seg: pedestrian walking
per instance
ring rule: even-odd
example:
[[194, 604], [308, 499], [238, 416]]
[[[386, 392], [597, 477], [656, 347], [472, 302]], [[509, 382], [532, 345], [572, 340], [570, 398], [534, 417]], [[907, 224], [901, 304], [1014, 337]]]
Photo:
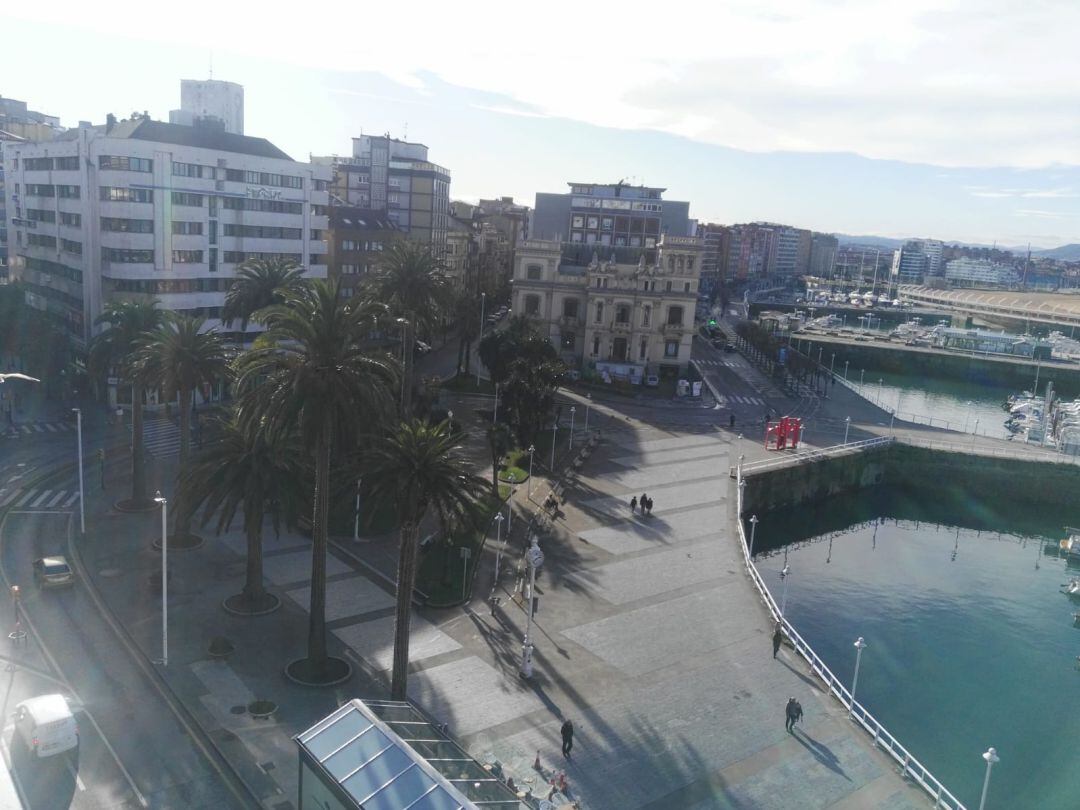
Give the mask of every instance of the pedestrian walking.
[[650, 517], [653, 505], [653, 501], [650, 497], [647, 501], [646, 506], [647, 513]]
[[635, 515], [638, 502], [637, 496], [633, 496], [630, 502], [631, 513]]
[[794, 697], [790, 697], [785, 709], [786, 721], [786, 730], [789, 732], [793, 732], [794, 727], [799, 709], [798, 703]]
[[775, 660], [782, 644], [783, 636], [782, 628], [780, 622], [776, 622], [773, 637], [772, 635], [773, 657]]
[[648, 495], [643, 493], [639, 501], [641, 505], [642, 509], [642, 515], [644, 516], [646, 513], [646, 509], [648, 502]]
[[801, 722], [803, 715], [803, 709], [800, 702], [796, 700], [795, 705], [795, 718], [794, 722], [797, 723]]
[[736, 417], [734, 413], [735, 412], [731, 412], [729, 420], [729, 427], [734, 429], [736, 422]]
[[572, 722], [568, 718], [561, 727], [562, 745], [562, 752], [565, 757], [569, 758], [573, 744], [573, 739], [574, 727]]

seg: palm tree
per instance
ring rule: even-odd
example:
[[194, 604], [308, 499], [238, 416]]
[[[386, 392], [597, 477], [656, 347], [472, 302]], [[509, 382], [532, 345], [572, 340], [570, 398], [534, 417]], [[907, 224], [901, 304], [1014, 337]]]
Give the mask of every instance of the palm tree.
[[236, 268], [236, 278], [226, 294], [222, 314], [222, 320], [226, 327], [231, 327], [234, 320], [239, 319], [242, 331], [246, 331], [249, 321], [256, 312], [275, 303], [281, 303], [286, 292], [296, 290], [305, 284], [304, 269], [292, 260], [252, 258], [246, 260]]
[[[187, 468], [190, 452], [190, 432], [194, 393], [200, 385], [214, 385], [229, 373], [224, 341], [216, 331], [203, 331], [205, 319], [173, 314], [160, 326], [140, 342], [136, 361], [147, 379], [163, 387], [166, 399], [178, 397], [179, 407], [180, 448], [179, 459], [181, 472]], [[183, 503], [182, 498], [176, 509], [175, 537], [180, 544], [191, 541], [190, 528], [191, 511]]]
[[161, 326], [166, 314], [157, 308], [158, 300], [141, 300], [136, 301], [112, 301], [105, 304], [101, 315], [94, 320], [97, 325], [106, 324], [108, 328], [94, 337], [89, 346], [88, 362], [92, 373], [100, 380], [111, 368], [117, 368], [120, 377], [131, 385], [132, 415], [132, 494], [129, 506], [136, 509], [154, 505], [146, 495], [145, 462], [143, 447], [143, 395], [146, 385], [146, 379], [140, 366], [134, 362], [139, 342], [149, 333]]
[[368, 354], [362, 348], [371, 323], [382, 309], [370, 304], [353, 305], [338, 298], [338, 282], [318, 280], [283, 295], [283, 303], [264, 309], [254, 317], [267, 327], [264, 343], [238, 358], [241, 423], [281, 434], [296, 426], [304, 446], [313, 450], [315, 471], [312, 530], [312, 569], [307, 658], [291, 663], [287, 669], [292, 677], [310, 683], [334, 682], [349, 671], [346, 663], [327, 656], [325, 617], [327, 527], [331, 455], [334, 450], [354, 449], [357, 434], [391, 410], [399, 376], [396, 364], [389, 356]]
[[280, 605], [280, 599], [264, 590], [262, 532], [265, 515], [270, 514], [275, 532], [279, 533], [282, 522], [289, 527], [294, 526], [300, 511], [301, 499], [297, 482], [302, 479], [302, 450], [295, 432], [276, 433], [254, 426], [245, 430], [234, 415], [231, 419], [219, 421], [213, 426], [216, 440], [198, 455], [196, 462], [181, 473], [181, 500], [192, 514], [203, 508], [203, 526], [216, 514], [216, 533], [230, 530], [238, 509], [243, 511], [243, 526], [247, 542], [247, 575], [242, 592], [225, 600], [226, 607], [236, 613], [258, 615], [270, 612]]
[[476, 524], [483, 506], [490, 497], [487, 482], [471, 472], [466, 459], [456, 452], [455, 440], [446, 422], [435, 425], [419, 420], [403, 421], [393, 430], [385, 434], [367, 453], [364, 461], [365, 481], [373, 481], [368, 490], [376, 500], [389, 500], [395, 504], [401, 521], [396, 600], [396, 610], [391, 694], [392, 700], [406, 699], [411, 603], [416, 574], [416, 561], [421, 523], [429, 511], [433, 511], [445, 534], [451, 525]]

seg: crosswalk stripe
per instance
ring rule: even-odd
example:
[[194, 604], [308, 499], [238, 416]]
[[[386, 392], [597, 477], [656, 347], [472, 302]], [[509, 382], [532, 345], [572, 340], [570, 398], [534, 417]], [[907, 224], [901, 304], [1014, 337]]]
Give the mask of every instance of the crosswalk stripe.
[[68, 508], [79, 499], [79, 493], [75, 492], [63, 503], [63, 508]]
[[56, 495], [46, 504], [46, 508], [54, 508], [64, 497], [66, 493], [62, 491], [57, 491]]
[[27, 502], [33, 498], [37, 493], [37, 489], [32, 489], [22, 498], [18, 502], [15, 506], [20, 507], [25, 506]]
[[50, 432], [58, 432], [57, 428], [53, 425], [47, 422], [44, 426], [45, 429]]
[[36, 508], [42, 504], [48, 497], [52, 492], [51, 490], [45, 490], [40, 497], [30, 504], [31, 508]]
[[31, 426], [23, 425], [19, 427], [24, 433], [28, 434], [32, 432]]
[[0, 500], [0, 508], [8, 506], [21, 492], [21, 490], [17, 490], [6, 496], [3, 500]]
[[44, 428], [39, 424], [36, 423], [32, 425], [33, 429], [37, 432], [45, 432]]

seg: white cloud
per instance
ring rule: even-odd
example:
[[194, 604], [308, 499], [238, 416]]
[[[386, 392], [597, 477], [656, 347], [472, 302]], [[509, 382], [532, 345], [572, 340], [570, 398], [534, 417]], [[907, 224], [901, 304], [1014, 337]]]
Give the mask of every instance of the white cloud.
[[1080, 108], [1075, 103], [1080, 54], [1074, 35], [1080, 28], [1080, 5], [1070, 0], [904, 0], [732, 0], [719, 4], [669, 0], [662, 8], [555, 0], [541, 5], [511, 6], [492, 0], [475, 0], [464, 15], [456, 4], [420, 1], [405, 14], [395, 5], [328, 1], [293, 27], [278, 14], [252, 14], [248, 5], [189, 0], [181, 8], [124, 0], [111, 1], [109, 11], [68, 0], [46, 4], [19, 4], [5, 13], [26, 19], [80, 27], [102, 34], [275, 59], [289, 64], [334, 70], [376, 70], [422, 92], [430, 89], [423, 77], [427, 72], [448, 83], [507, 98], [497, 111], [518, 115], [559, 116], [605, 126], [657, 129], [739, 149], [833, 151], [951, 166], [978, 165], [1045, 166], [1055, 162], [1080, 164]]

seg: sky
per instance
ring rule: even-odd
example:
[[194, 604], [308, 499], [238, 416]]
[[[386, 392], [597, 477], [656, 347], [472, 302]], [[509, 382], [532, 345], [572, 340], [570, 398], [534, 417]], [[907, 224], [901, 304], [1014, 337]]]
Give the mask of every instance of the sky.
[[919, 236], [1010, 246], [1050, 247], [1080, 240], [1080, 7], [1074, 0], [853, 0], [722, 0], [718, 2], [550, 2], [520, 5], [480, 0], [462, 4], [416, 0], [407, 6], [326, 0], [309, 11], [270, 4], [254, 15], [244, 4], [187, 0], [181, 4], [54, 2], [11, 5], [0, 13], [0, 95], [21, 99], [68, 125], [144, 110], [163, 120], [179, 103], [179, 79], [216, 77], [245, 85], [246, 133], [266, 137], [294, 157], [350, 153], [352, 135], [385, 133], [426, 143], [433, 161], [451, 169], [453, 199], [509, 196], [531, 205], [536, 191], [566, 192], [568, 182], [633, 182], [666, 187], [666, 198], [691, 201], [691, 217], [720, 223], [767, 220], [832, 232], [900, 237]]

